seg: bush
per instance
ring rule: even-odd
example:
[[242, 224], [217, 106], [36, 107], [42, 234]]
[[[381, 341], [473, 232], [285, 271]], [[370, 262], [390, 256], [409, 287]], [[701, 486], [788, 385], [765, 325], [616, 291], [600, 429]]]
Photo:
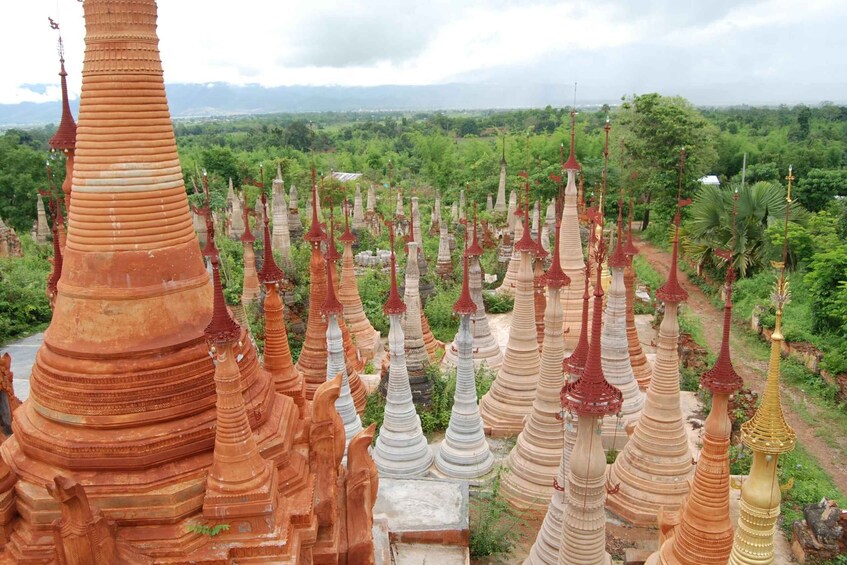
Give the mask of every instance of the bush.
[[488, 392], [496, 376], [496, 372], [483, 365], [478, 368], [475, 375], [477, 398], [480, 399]]
[[432, 389], [431, 402], [429, 406], [415, 406], [421, 419], [422, 431], [428, 436], [437, 431], [444, 431], [448, 427], [454, 401], [456, 378], [455, 372], [445, 378], [437, 365], [430, 365], [427, 369], [427, 375]]
[[357, 277], [357, 281], [360, 295], [362, 301], [365, 314], [375, 329], [383, 335], [387, 335], [389, 328], [388, 319], [383, 312], [383, 307], [388, 295], [390, 284], [390, 277], [380, 270], [373, 269], [369, 269], [364, 275]]
[[457, 285], [449, 287], [440, 282], [436, 285], [436, 291], [427, 301], [424, 311], [433, 334], [437, 340], [448, 343], [453, 340], [458, 329], [458, 318], [453, 312], [453, 308], [460, 295], [461, 287]]
[[0, 344], [24, 335], [42, 330], [50, 321], [52, 314], [46, 294], [46, 282], [51, 270], [51, 264], [48, 258], [51, 248], [37, 246], [28, 235], [24, 234], [21, 238], [23, 257], [0, 259]]
[[492, 314], [497, 314], [511, 312], [514, 307], [514, 298], [508, 295], [495, 292], [483, 292], [483, 302], [487, 313]]
[[374, 437], [374, 442], [381, 429], [384, 420], [385, 398], [379, 392], [375, 392], [368, 395], [365, 408], [361, 418], [363, 426], [366, 427], [373, 423], [376, 424], [376, 433]]
[[470, 534], [469, 545], [471, 558], [479, 558], [496, 554], [510, 553], [514, 547], [518, 534], [514, 526], [517, 519], [509, 505], [499, 494], [502, 473], [509, 471], [500, 465], [492, 482], [491, 492], [480, 492], [478, 496], [472, 499], [469, 517], [469, 526]]

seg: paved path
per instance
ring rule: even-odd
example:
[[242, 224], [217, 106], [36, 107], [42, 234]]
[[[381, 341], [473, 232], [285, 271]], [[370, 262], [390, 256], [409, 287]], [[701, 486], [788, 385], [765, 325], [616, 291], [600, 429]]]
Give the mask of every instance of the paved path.
[[35, 361], [36, 354], [42, 343], [45, 335], [41, 332], [8, 344], [0, 348], [0, 355], [8, 352], [12, 360], [11, 367], [13, 374], [13, 383], [16, 396], [22, 401], [28, 398], [30, 389], [29, 380], [32, 367]]

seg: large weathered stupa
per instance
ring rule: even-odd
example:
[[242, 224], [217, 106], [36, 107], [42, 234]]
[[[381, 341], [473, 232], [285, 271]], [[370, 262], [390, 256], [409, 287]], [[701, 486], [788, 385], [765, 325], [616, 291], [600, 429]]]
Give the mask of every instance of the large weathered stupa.
[[[152, 0], [86, 0], [86, 47], [67, 247], [52, 320], [32, 371], [30, 398], [14, 412], [13, 434], [0, 449], [16, 480], [4, 482], [0, 498], [15, 505], [0, 518], [5, 540], [2, 560], [19, 563], [222, 563], [226, 562], [311, 563], [343, 561], [371, 554], [372, 498], [378, 480], [366, 452], [357, 454], [349, 472], [339, 471], [341, 432], [331, 400], [332, 382], [314, 405], [311, 418], [300, 419], [294, 400], [274, 391], [274, 381], [258, 369], [257, 354], [245, 332], [228, 318], [219, 286], [214, 294], [194, 232], [166, 100], [156, 32], [156, 3]], [[232, 525], [213, 539], [195, 530], [208, 522]], [[214, 336], [216, 368], [205, 339], [207, 325]]]

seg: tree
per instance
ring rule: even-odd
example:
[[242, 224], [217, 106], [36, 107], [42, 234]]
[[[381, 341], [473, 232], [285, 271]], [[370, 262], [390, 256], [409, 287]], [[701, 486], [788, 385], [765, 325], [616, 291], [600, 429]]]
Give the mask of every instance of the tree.
[[809, 211], [819, 211], [825, 208], [830, 201], [836, 196], [847, 196], [847, 170], [837, 169], [812, 169], [800, 178], [797, 185], [797, 198]]
[[639, 174], [632, 187], [635, 195], [645, 202], [644, 229], [649, 225], [651, 209], [664, 219], [670, 219], [676, 207], [677, 181], [680, 149], [685, 146], [686, 160], [684, 187], [694, 187], [698, 179], [711, 170], [718, 160], [716, 148], [717, 129], [706, 120], [698, 110], [682, 97], [667, 97], [652, 93], [626, 98], [615, 114], [615, 118], [618, 123], [617, 135], [623, 137], [629, 166]]
[[[785, 216], [785, 188], [777, 183], [761, 182], [746, 186], [739, 193], [734, 252], [734, 267], [743, 278], [767, 267], [769, 260], [779, 259], [782, 241], [782, 222]], [[683, 243], [686, 254], [697, 262], [700, 267], [717, 267], [721, 260], [716, 257], [715, 250], [730, 248], [733, 233], [732, 222], [734, 202], [732, 190], [709, 185], [702, 187], [694, 198], [683, 232]], [[804, 223], [808, 214], [795, 202], [791, 206], [790, 217], [793, 222]], [[789, 238], [801, 232], [807, 236], [804, 244], [810, 247], [810, 238], [800, 226], [789, 232]], [[778, 235], [768, 230], [772, 224]], [[802, 253], [798, 246], [797, 252]]]
[[[45, 165], [47, 154], [36, 151], [28, 141], [28, 133], [11, 130], [0, 138], [0, 217], [18, 232], [28, 233], [36, 217], [36, 199], [39, 189], [45, 189], [47, 183]], [[54, 186], [58, 189], [64, 177], [64, 163], [58, 159], [54, 167]]]

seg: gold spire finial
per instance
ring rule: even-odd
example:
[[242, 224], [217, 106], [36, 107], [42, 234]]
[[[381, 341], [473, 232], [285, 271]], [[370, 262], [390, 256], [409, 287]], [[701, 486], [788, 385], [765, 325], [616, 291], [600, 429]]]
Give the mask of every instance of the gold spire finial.
[[788, 244], [788, 231], [791, 183], [794, 179], [791, 166], [789, 168], [785, 219], [782, 261], [771, 263], [780, 270], [774, 294], [772, 295], [776, 308], [774, 332], [771, 336], [771, 349], [767, 381], [761, 404], [752, 418], [742, 425], [742, 442], [753, 450], [767, 454], [776, 455], [793, 451], [796, 441], [796, 433], [785, 420], [781, 404], [779, 381], [780, 376], [781, 353], [783, 337], [781, 326], [784, 306], [788, 303], [790, 295], [785, 274]]

